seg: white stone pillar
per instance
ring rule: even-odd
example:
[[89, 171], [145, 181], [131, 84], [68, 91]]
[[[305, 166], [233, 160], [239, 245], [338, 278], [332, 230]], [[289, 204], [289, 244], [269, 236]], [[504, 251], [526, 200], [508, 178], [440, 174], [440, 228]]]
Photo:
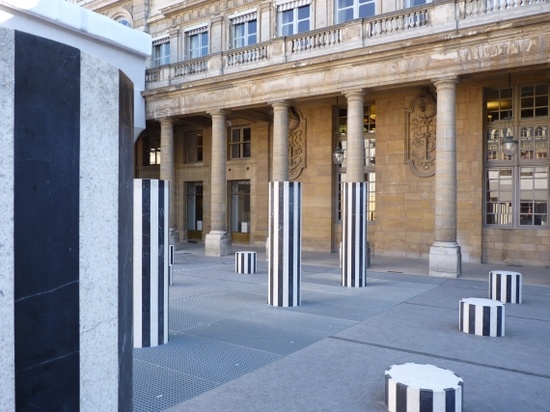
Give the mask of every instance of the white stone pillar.
[[272, 181], [289, 181], [288, 139], [289, 135], [288, 126], [288, 112], [289, 106], [288, 102], [281, 101], [272, 104], [274, 112], [273, 129], [273, 152]]
[[346, 154], [346, 177], [342, 185], [342, 211], [343, 215], [342, 226], [342, 260], [341, 271], [342, 285], [348, 287], [362, 287], [366, 286], [367, 269], [369, 265], [369, 249], [367, 239], [367, 186], [364, 182], [365, 151], [363, 129], [364, 105], [364, 94], [362, 90], [354, 90], [345, 94], [347, 99], [347, 131]]
[[435, 193], [435, 221], [434, 234], [435, 240], [430, 250], [429, 265], [429, 276], [448, 277], [453, 278], [461, 275], [461, 249], [457, 242], [457, 175], [456, 152], [456, 92], [457, 78], [453, 77], [434, 81], [437, 91], [436, 158]]
[[174, 150], [174, 144], [173, 121], [171, 118], [164, 118], [160, 120], [161, 128], [161, 153], [160, 176], [160, 180], [164, 180], [169, 182], [170, 191], [169, 194], [169, 220], [170, 244], [175, 245], [176, 249], [179, 249], [179, 235], [177, 230], [175, 201], [176, 197], [176, 192]]
[[226, 162], [227, 150], [226, 123], [226, 116], [224, 111], [221, 110], [211, 113], [212, 121], [212, 143], [211, 166], [211, 186], [210, 190], [211, 196], [211, 231], [205, 236], [205, 254], [208, 256], [223, 256], [229, 254], [230, 238], [226, 228], [227, 222], [227, 214], [226, 210], [227, 206]]

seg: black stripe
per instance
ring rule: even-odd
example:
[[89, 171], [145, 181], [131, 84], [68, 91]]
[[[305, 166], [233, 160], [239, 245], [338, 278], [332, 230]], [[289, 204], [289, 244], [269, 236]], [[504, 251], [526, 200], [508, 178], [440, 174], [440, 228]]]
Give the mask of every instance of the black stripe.
[[288, 246], [288, 267], [285, 269], [288, 274], [288, 302], [290, 307], [294, 306], [294, 278], [295, 274], [294, 261], [294, 246], [295, 248], [294, 239], [295, 234], [294, 231], [294, 226], [295, 204], [294, 204], [296, 192], [296, 184], [289, 182], [285, 185], [283, 182], [283, 187], [287, 186], [289, 189], [284, 191], [285, 202], [288, 206], [288, 227], [283, 226], [283, 230], [288, 232], [289, 243]]
[[401, 383], [397, 383], [396, 386], [396, 412], [407, 412], [407, 385]]
[[518, 275], [516, 277], [516, 289], [515, 302], [517, 303], [521, 303], [521, 277], [522, 276]]
[[491, 299], [495, 299], [496, 297], [494, 296], [493, 287], [494, 273], [492, 272], [490, 272], [489, 277], [489, 298]]
[[351, 212], [349, 217], [348, 215], [347, 224], [349, 229], [351, 233], [351, 263], [350, 261], [351, 275], [352, 275], [348, 285], [352, 287], [356, 286], [355, 283], [355, 269], [357, 257], [356, 242], [356, 228], [354, 223], [355, 215], [355, 209], [356, 193], [354, 189], [354, 183], [348, 185], [350, 190], [348, 196], [350, 199]]
[[389, 385], [390, 375], [386, 373], [385, 376], [385, 405], [388, 409], [389, 403]]
[[348, 244], [347, 240], [347, 231], [346, 218], [347, 212], [346, 208], [347, 204], [347, 192], [345, 183], [341, 181], [340, 185], [341, 189], [342, 203], [342, 228], [341, 251], [341, 260], [342, 258], [341, 267], [341, 285], [346, 286], [347, 284], [346, 279], [348, 263], [347, 256], [347, 249]]
[[[433, 391], [431, 390], [424, 389], [420, 389], [419, 398], [419, 412], [432, 412], [433, 410]], [[445, 412], [449, 412], [447, 409]]]
[[71, 47], [15, 30], [14, 137], [14, 176], [15, 316], [15, 387], [16, 409], [20, 411], [33, 410], [38, 404], [42, 410], [79, 410], [80, 386], [79, 349], [79, 183], [80, 123], [80, 51]]
[[301, 304], [301, 246], [301, 237], [302, 235], [301, 230], [302, 224], [301, 220], [302, 208], [302, 198], [301, 183], [297, 183], [299, 188], [297, 203], [297, 214], [295, 218], [297, 222], [297, 227], [298, 231], [297, 236], [297, 242], [296, 246], [297, 250], [297, 286], [298, 284], [297, 293], [297, 304]]
[[496, 300], [502, 300], [502, 296], [501, 281], [501, 274], [499, 273], [497, 273], [496, 282]]
[[471, 334], [475, 334], [476, 319], [475, 314], [475, 305], [468, 305], [468, 311], [469, 319], [468, 317], [469, 323], [469, 333]]
[[279, 204], [279, 213], [277, 217], [277, 225], [276, 229], [277, 239], [277, 248], [278, 254], [277, 259], [279, 263], [279, 267], [278, 271], [276, 275], [278, 279], [277, 306], [279, 306], [283, 304], [284, 289], [283, 284], [283, 274], [286, 269], [284, 266], [284, 196], [284, 187], [282, 182], [277, 182], [273, 183], [278, 186], [278, 193], [279, 195], [277, 200]]
[[165, 251], [168, 246], [168, 239], [164, 239], [164, 235], [166, 227], [165, 222], [166, 212], [168, 212], [164, 209], [170, 207], [164, 204], [164, 200], [165, 190], [169, 190], [168, 185], [160, 179], [158, 189], [158, 270], [158, 343], [159, 345], [164, 343], [164, 318], [167, 314], [164, 313], [164, 288], [165, 266]]
[[274, 193], [275, 183], [271, 181], [270, 186], [270, 203], [269, 208], [270, 212], [269, 221], [269, 228], [268, 230], [269, 238], [269, 287], [270, 293], [268, 297], [268, 304], [274, 305], [274, 297], [276, 292], [273, 290], [274, 286], [274, 278], [276, 275], [274, 272], [274, 262], [276, 257], [274, 251], [274, 245], [275, 227], [277, 223], [274, 214], [274, 203], [275, 205]]
[[119, 156], [119, 174], [118, 245], [118, 319], [119, 323], [118, 334], [119, 376], [118, 400], [119, 412], [132, 412], [132, 380], [133, 366], [132, 362], [133, 350], [132, 340], [133, 336], [133, 218], [133, 128], [134, 124], [133, 111], [133, 94], [134, 90], [132, 82], [119, 70], [119, 146], [118, 150]]
[[461, 299], [461, 301], [459, 301], [459, 330], [463, 331], [464, 327], [463, 329], [464, 310], [464, 303]]
[[150, 289], [151, 269], [150, 267], [151, 261], [151, 189], [150, 180], [144, 179], [142, 183], [142, 266], [142, 347], [150, 347], [150, 324], [151, 308]]
[[483, 306], [482, 317], [482, 335], [485, 336], [490, 336], [491, 322], [491, 307], [487, 306]]
[[498, 306], [497, 309], [497, 336], [504, 336], [504, 328], [502, 323], [503, 317], [503, 311], [504, 307], [502, 306]]
[[512, 302], [512, 276], [510, 275], [506, 275], [506, 298], [505, 302]]
[[444, 388], [445, 396], [445, 412], [457, 412], [456, 409], [456, 392], [454, 388], [446, 388], [445, 390]]

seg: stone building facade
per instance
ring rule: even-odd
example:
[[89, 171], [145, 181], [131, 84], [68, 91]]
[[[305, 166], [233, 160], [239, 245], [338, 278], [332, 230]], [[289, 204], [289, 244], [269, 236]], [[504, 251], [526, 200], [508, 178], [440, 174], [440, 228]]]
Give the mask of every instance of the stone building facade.
[[[303, 250], [337, 251], [341, 240], [341, 181], [368, 181], [368, 239], [372, 255], [430, 258], [430, 273], [445, 276], [460, 275], [460, 261], [550, 266], [549, 185], [550, 4], [545, 0], [443, 0], [439, 1], [325, 0], [191, 0], [134, 0], [130, 1], [87, 0], [74, 2], [151, 34], [154, 52], [147, 72], [145, 97], [147, 126], [135, 145], [135, 177], [163, 178], [173, 182], [171, 227], [177, 241], [203, 240], [208, 253], [223, 254], [225, 241], [264, 246], [268, 232], [268, 182], [286, 180], [302, 182], [302, 242]], [[344, 163], [338, 166], [332, 160], [336, 147], [343, 149]]]

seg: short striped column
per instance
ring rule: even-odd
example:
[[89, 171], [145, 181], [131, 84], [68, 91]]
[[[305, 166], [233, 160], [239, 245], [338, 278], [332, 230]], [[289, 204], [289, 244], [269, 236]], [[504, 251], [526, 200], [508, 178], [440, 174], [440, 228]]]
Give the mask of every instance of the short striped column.
[[367, 182], [342, 182], [343, 207], [342, 226], [342, 240], [341, 269], [342, 285], [348, 287], [362, 287], [366, 286], [367, 271], [368, 264], [367, 251]]
[[385, 372], [385, 404], [390, 412], [404, 411], [409, 412], [454, 412], [462, 411], [463, 399], [463, 379], [457, 376], [454, 372], [427, 364], [406, 363], [401, 365], [394, 365]]
[[161, 180], [149, 179], [134, 179], [134, 303], [133, 307], [134, 325], [134, 348], [151, 347], [157, 346], [168, 342], [168, 302], [169, 266], [169, 182]]
[[500, 301], [504, 303], [515, 303], [519, 304], [522, 303], [522, 274], [517, 272], [507, 271], [491, 271], [489, 274], [489, 299], [492, 299]]
[[257, 253], [252, 251], [239, 251], [235, 253], [235, 272], [243, 274], [255, 274], [257, 270]]
[[273, 306], [284, 307], [300, 306], [301, 297], [300, 293], [301, 281], [301, 182], [277, 181], [270, 182], [269, 203], [269, 267], [268, 290], [268, 304]]
[[173, 268], [175, 260], [175, 249], [174, 245], [170, 245], [169, 248], [169, 284], [170, 286], [173, 285]]
[[503, 303], [495, 300], [480, 298], [464, 298], [459, 301], [459, 329], [463, 332], [480, 336], [500, 337], [505, 335], [505, 308]]

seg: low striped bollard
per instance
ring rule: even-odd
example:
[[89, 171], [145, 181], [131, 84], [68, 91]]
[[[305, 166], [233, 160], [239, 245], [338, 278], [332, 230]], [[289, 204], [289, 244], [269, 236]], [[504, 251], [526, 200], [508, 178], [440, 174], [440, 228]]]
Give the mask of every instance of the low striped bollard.
[[520, 304], [522, 301], [522, 274], [517, 272], [507, 271], [491, 271], [489, 274], [489, 299], [492, 299], [500, 301], [504, 303], [515, 303]]
[[248, 274], [255, 274], [257, 270], [257, 253], [252, 251], [239, 251], [235, 253], [235, 273]]
[[505, 335], [505, 308], [503, 303], [495, 300], [480, 298], [464, 298], [459, 301], [459, 329], [463, 332], [480, 336], [500, 337]]

